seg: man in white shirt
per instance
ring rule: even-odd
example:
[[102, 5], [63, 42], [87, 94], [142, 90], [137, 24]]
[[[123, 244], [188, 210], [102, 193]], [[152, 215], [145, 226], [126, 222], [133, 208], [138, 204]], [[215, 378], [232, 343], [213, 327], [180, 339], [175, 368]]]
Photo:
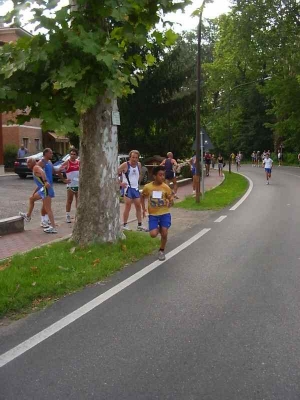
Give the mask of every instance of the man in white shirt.
[[271, 174], [272, 170], [273, 160], [270, 158], [268, 153], [266, 153], [263, 162], [265, 170], [266, 176], [267, 181], [266, 184], [269, 185], [269, 181], [271, 178]]

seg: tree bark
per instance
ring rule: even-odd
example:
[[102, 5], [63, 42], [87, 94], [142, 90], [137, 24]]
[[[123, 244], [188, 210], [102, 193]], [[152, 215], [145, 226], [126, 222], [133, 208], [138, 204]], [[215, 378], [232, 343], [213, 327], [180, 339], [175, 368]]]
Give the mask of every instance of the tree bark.
[[117, 101], [108, 99], [104, 95], [94, 107], [87, 112], [82, 118], [82, 131], [80, 151], [80, 161], [81, 163], [79, 183], [79, 198], [75, 225], [73, 231], [73, 240], [80, 245], [84, 245], [98, 242], [115, 242], [120, 235], [119, 187], [117, 183], [118, 153], [118, 147], [117, 126], [113, 126], [111, 121], [112, 111], [117, 111]]

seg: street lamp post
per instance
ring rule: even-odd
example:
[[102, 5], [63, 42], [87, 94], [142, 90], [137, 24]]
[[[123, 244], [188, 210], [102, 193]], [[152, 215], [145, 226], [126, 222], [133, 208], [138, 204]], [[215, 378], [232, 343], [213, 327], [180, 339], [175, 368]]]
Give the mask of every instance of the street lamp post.
[[267, 77], [260, 80], [256, 80], [248, 82], [247, 82], [237, 85], [236, 86], [229, 90], [228, 99], [228, 134], [229, 154], [229, 173], [231, 173], [231, 143], [232, 139], [231, 130], [231, 93], [235, 90], [241, 87], [267, 80], [271, 79], [271, 77]]

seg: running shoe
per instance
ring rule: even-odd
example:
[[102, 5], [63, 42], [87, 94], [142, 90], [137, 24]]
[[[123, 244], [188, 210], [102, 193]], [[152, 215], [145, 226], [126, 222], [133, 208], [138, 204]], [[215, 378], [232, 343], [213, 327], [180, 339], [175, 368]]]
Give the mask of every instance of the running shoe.
[[68, 215], [66, 217], [66, 223], [71, 223], [71, 217], [72, 216]]
[[129, 224], [124, 224], [126, 225], [123, 225], [122, 229], [127, 231], [131, 231], [131, 228], [127, 225]]
[[158, 258], [160, 261], [164, 261], [166, 258], [164, 251], [161, 251], [161, 249], [158, 253]]
[[54, 228], [50, 226], [50, 228], [49, 226], [46, 230], [45, 228], [44, 231], [46, 233], [52, 234], [56, 234], [57, 232], [58, 231]]
[[139, 231], [148, 232], [149, 230], [145, 227], [142, 225], [138, 226], [140, 225], [137, 226], [137, 231]]
[[174, 196], [175, 199], [179, 199], [179, 198], [176, 193]]
[[42, 221], [41, 223], [41, 227], [46, 228], [50, 227], [49, 226], [49, 223], [46, 221]]
[[31, 217], [28, 217], [26, 213], [20, 212], [19, 211], [19, 216], [23, 218], [25, 220], [23, 221], [30, 222], [31, 221]]

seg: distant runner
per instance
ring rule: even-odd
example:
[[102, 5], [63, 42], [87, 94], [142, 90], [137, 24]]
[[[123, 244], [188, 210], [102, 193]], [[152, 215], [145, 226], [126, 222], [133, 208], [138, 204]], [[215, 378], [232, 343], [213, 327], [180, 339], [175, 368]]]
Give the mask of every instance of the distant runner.
[[165, 166], [165, 180], [168, 182], [166, 183], [173, 182], [173, 188], [174, 198], [178, 200], [177, 193], [178, 188], [177, 184], [176, 173], [177, 161], [173, 158], [173, 154], [172, 152], [168, 152], [167, 154], [167, 158], [166, 159], [162, 161], [161, 166]]
[[263, 162], [265, 168], [266, 180], [267, 180], [266, 184], [269, 185], [269, 181], [271, 178], [271, 174], [272, 170], [273, 160], [270, 158], [268, 153], [266, 153]]

